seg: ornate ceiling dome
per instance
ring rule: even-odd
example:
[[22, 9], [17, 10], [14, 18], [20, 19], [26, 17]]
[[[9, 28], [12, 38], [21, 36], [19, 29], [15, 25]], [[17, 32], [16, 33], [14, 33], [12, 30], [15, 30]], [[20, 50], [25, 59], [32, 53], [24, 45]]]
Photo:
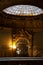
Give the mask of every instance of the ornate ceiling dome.
[[34, 16], [38, 15], [43, 14], [43, 10], [40, 8], [35, 6], [29, 5], [14, 5], [16, 6], [11, 6], [7, 8], [6, 8], [2, 11], [8, 14], [14, 15], [25, 16]]

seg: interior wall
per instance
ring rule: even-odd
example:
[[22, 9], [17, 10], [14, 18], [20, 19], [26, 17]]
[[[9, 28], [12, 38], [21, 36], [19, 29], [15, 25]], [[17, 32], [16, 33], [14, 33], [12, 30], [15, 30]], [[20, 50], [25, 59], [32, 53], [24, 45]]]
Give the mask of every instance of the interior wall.
[[34, 46], [33, 46], [35, 49], [36, 47], [39, 52], [42, 57], [43, 55], [43, 32], [37, 32], [35, 33], [34, 34], [34, 38], [33, 42]]
[[[10, 43], [12, 39], [11, 30], [5, 29], [4, 30], [0, 30], [0, 51], [1, 55], [0, 56], [3, 56], [4, 56], [6, 52], [7, 56], [12, 56], [11, 52], [12, 53], [13, 52], [8, 51], [10, 52], [6, 51], [8, 49], [9, 51], [9, 47], [4, 47], [7, 45], [9, 44], [7, 43]], [[33, 41], [33, 56], [37, 55], [37, 53], [41, 56], [43, 56], [43, 32], [35, 32], [33, 38], [34, 38]], [[4, 44], [3, 45], [3, 43], [4, 43]], [[37, 50], [38, 50], [38, 51], [37, 52]], [[9, 53], [10, 53], [10, 54], [9, 55]], [[2, 55], [2, 54], [3, 54], [4, 55]]]
[[11, 34], [11, 30], [9, 29], [0, 29], [0, 57], [12, 56], [11, 55], [12, 51], [10, 51], [9, 45], [12, 39]]

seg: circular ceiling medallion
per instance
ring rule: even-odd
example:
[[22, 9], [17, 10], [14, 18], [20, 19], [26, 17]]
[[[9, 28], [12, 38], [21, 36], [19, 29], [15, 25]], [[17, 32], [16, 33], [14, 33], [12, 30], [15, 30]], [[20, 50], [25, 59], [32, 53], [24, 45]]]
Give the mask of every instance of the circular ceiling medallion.
[[40, 8], [35, 6], [29, 5], [14, 5], [16, 6], [11, 6], [7, 8], [6, 8], [2, 11], [8, 14], [14, 15], [25, 16], [34, 16], [38, 15], [43, 14], [43, 9]]

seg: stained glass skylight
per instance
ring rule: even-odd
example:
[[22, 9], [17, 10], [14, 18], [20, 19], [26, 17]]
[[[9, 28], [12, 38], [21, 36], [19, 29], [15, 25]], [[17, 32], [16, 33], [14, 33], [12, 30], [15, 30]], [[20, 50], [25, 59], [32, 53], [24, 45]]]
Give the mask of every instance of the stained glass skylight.
[[8, 14], [14, 15], [25, 16], [34, 16], [38, 15], [43, 14], [43, 9], [40, 8], [35, 6], [29, 5], [13, 5], [15, 6], [11, 6], [9, 7], [4, 9], [3, 12], [7, 13]]

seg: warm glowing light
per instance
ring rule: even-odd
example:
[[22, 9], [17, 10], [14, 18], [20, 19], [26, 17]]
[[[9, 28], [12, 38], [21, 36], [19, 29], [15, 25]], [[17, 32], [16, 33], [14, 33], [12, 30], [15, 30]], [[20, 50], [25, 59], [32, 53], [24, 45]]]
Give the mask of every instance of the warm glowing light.
[[16, 49], [16, 45], [14, 44], [15, 45], [10, 45], [10, 48]]
[[12, 49], [16, 49], [16, 42], [11, 43], [13, 42], [11, 40], [9, 43], [9, 48]]

